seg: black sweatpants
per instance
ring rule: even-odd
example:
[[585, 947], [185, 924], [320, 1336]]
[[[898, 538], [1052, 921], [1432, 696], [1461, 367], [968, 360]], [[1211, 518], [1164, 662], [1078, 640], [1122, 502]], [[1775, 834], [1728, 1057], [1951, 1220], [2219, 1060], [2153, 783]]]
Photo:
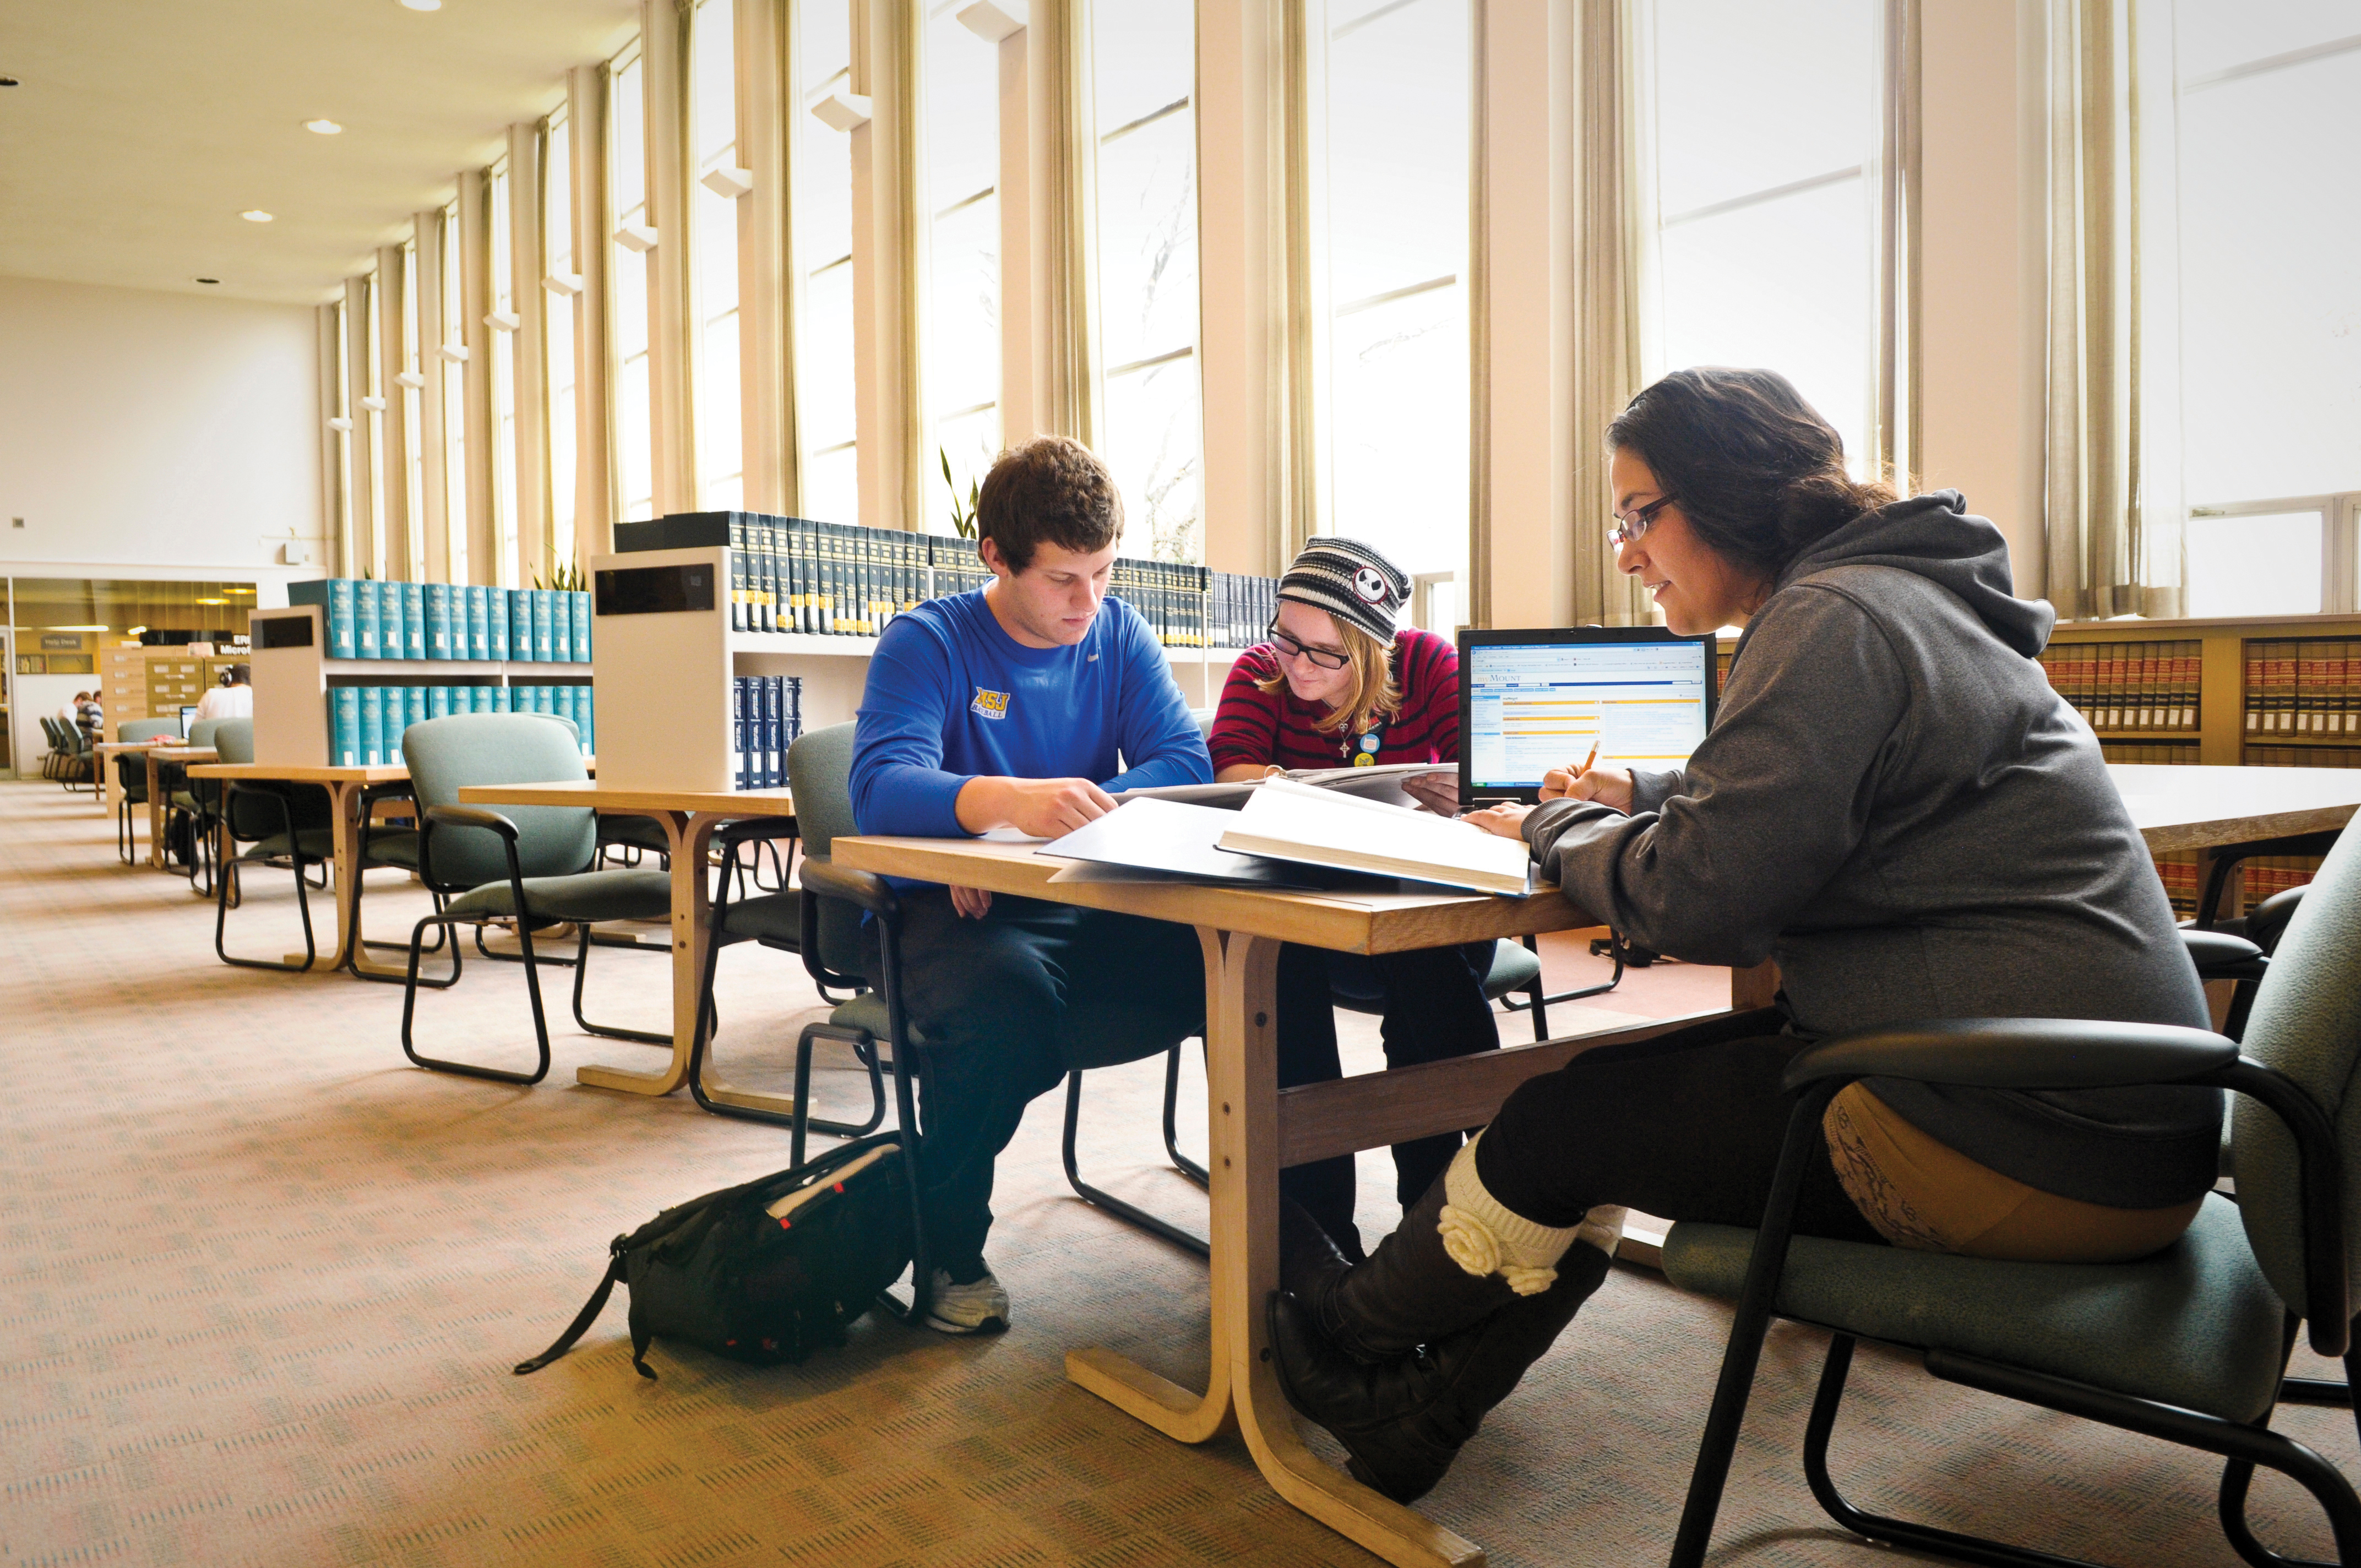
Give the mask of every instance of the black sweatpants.
[[[1776, 1010], [1763, 1009], [1717, 1020], [1653, 1040], [1595, 1049], [1516, 1089], [1486, 1130], [1477, 1151], [1477, 1172], [1488, 1191], [1510, 1211], [1545, 1227], [1573, 1227], [1594, 1205], [1622, 1205], [1662, 1219], [1755, 1227], [1767, 1201], [1794, 1101], [1779, 1088], [1785, 1065], [1808, 1042], [1776, 1033], [1784, 1019]], [[1883, 1241], [1839, 1185], [1824, 1140], [1815, 1138], [1796, 1212], [1796, 1234], [1881, 1245]]]

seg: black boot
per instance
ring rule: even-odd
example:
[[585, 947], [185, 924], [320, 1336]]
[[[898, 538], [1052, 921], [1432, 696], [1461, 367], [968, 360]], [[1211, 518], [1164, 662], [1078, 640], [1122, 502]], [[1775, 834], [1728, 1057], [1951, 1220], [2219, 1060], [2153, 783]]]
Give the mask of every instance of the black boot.
[[1488, 1413], [1511, 1392], [1526, 1369], [1542, 1355], [1603, 1279], [1609, 1259], [1600, 1249], [1578, 1243], [1561, 1260], [1552, 1287], [1532, 1297], [1516, 1297], [1474, 1327], [1382, 1366], [1365, 1365], [1322, 1340], [1303, 1305], [1287, 1292], [1274, 1292], [1268, 1308], [1273, 1359], [1282, 1390], [1294, 1408], [1337, 1437], [1349, 1454], [1348, 1469], [1356, 1479], [1398, 1502], [1411, 1503], [1434, 1487]]
[[1446, 1204], [1445, 1182], [1440, 1177], [1362, 1265], [1339, 1271], [1309, 1246], [1298, 1221], [1292, 1233], [1282, 1212], [1282, 1281], [1301, 1298], [1323, 1338], [1357, 1359], [1371, 1364], [1390, 1363], [1422, 1344], [1433, 1344], [1478, 1321], [1517, 1298], [1500, 1274], [1470, 1275], [1444, 1251], [1439, 1228], [1441, 1212]]

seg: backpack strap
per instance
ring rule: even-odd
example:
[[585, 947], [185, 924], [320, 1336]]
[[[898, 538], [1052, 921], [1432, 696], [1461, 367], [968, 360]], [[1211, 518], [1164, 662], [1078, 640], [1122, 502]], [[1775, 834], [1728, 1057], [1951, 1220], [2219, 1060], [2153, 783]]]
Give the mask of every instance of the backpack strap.
[[[615, 1284], [624, 1277], [623, 1238], [618, 1237], [610, 1246], [609, 1266], [586, 1305], [557, 1339], [542, 1354], [515, 1365], [512, 1374], [522, 1376], [537, 1371], [566, 1354], [597, 1320], [608, 1301]], [[642, 1359], [645, 1343], [634, 1343], [634, 1363], [644, 1376], [653, 1376]]]

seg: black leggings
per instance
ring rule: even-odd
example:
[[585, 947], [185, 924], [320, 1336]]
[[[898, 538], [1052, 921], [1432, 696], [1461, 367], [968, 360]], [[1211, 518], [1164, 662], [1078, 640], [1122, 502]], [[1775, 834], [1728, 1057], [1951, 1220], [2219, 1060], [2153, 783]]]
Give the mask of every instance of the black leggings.
[[[1477, 1146], [1477, 1171], [1488, 1191], [1510, 1211], [1543, 1226], [1571, 1227], [1598, 1204], [1622, 1205], [1658, 1218], [1752, 1227], [1761, 1223], [1794, 1102], [1780, 1088], [1783, 1070], [1807, 1041], [1777, 1033], [1783, 1014], [1765, 1008], [1713, 1021], [1648, 1041], [1596, 1048], [1550, 1074], [1527, 1080], [1509, 1097]], [[1795, 1214], [1795, 1234], [1880, 1245], [1884, 1241], [1840, 1189], [1824, 1140], [1814, 1139]]]

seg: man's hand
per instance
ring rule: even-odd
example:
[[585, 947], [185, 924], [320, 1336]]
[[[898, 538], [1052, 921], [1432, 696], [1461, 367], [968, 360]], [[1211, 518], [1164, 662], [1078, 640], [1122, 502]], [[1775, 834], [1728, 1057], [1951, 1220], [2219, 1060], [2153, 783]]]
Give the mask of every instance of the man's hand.
[[982, 919], [989, 910], [993, 894], [986, 890], [957, 886], [951, 886], [949, 890], [956, 911], [962, 918]]
[[1628, 813], [1633, 802], [1633, 777], [1629, 770], [1595, 766], [1578, 772], [1573, 767], [1548, 770], [1538, 793], [1542, 801], [1567, 798], [1591, 800]]
[[1522, 839], [1521, 823], [1533, 807], [1519, 803], [1505, 803], [1498, 806], [1468, 814], [1460, 819], [1490, 833], [1510, 839]]
[[982, 776], [971, 779], [961, 790], [954, 806], [961, 826], [971, 833], [980, 833], [1008, 826], [1028, 836], [1052, 839], [1081, 828], [1115, 809], [1115, 801], [1094, 783], [1083, 778], [1031, 779]]
[[1402, 780], [1400, 788], [1422, 809], [1444, 816], [1453, 816], [1457, 813], [1459, 803], [1458, 781], [1455, 774], [1439, 773], [1410, 776]]

